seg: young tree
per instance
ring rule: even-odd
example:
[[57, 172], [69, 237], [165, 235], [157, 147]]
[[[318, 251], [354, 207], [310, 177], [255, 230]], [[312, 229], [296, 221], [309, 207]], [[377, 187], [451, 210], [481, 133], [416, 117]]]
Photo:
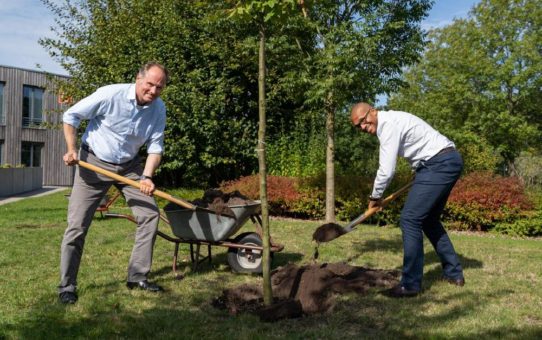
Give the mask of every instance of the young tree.
[[249, 20], [257, 26], [259, 31], [258, 77], [258, 95], [259, 118], [258, 141], [256, 149], [258, 156], [260, 187], [260, 192], [263, 238], [263, 255], [262, 262], [264, 287], [263, 285], [264, 299], [264, 305], [270, 305], [273, 301], [270, 274], [270, 248], [269, 215], [269, 207], [267, 199], [267, 173], [265, 153], [266, 127], [267, 120], [266, 115], [266, 51], [265, 44], [266, 40], [267, 24], [270, 20], [280, 20], [286, 17], [295, 10], [297, 4], [295, 0], [282, 1], [276, 0], [268, 0], [262, 1], [251, 0], [247, 1], [239, 1], [232, 13]]

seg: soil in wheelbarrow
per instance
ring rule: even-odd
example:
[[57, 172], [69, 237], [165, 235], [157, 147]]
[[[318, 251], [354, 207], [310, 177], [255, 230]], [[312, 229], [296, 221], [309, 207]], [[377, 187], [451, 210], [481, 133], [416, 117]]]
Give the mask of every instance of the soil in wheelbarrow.
[[269, 306], [264, 306], [261, 286], [245, 284], [234, 288], [224, 290], [222, 295], [213, 301], [213, 306], [227, 310], [230, 314], [235, 315], [239, 313], [248, 312], [257, 314], [262, 321], [272, 322], [287, 318], [294, 318], [306, 315], [325, 313], [331, 311], [335, 305], [336, 296], [343, 294], [352, 293], [364, 295], [372, 288], [390, 288], [398, 283], [399, 271], [375, 269], [353, 266], [343, 263], [325, 263], [299, 266], [291, 264], [278, 268], [271, 273], [272, 287], [274, 302]]
[[191, 202], [193, 205], [201, 207], [206, 208], [213, 211], [218, 215], [224, 214], [234, 216], [234, 214], [230, 206], [250, 204], [254, 202], [243, 195], [238, 191], [236, 191], [229, 193], [225, 193], [220, 190], [216, 189], [210, 189], [206, 191], [202, 197]]

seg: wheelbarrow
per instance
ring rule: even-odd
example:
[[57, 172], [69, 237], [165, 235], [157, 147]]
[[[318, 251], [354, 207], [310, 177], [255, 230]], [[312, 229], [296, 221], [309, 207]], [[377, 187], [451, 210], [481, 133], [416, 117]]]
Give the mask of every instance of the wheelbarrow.
[[[175, 244], [172, 269], [177, 278], [177, 262], [179, 246], [182, 242], [190, 245], [190, 256], [193, 266], [193, 270], [197, 270], [198, 265], [205, 260], [212, 261], [211, 246], [220, 246], [228, 248], [227, 262], [235, 273], [261, 273], [263, 248], [262, 243], [262, 222], [259, 214], [261, 205], [260, 201], [252, 201], [245, 204], [229, 206], [233, 213], [218, 213], [212, 210], [195, 206], [189, 202], [170, 195], [159, 190], [155, 190], [153, 194], [171, 202], [163, 208], [166, 216], [160, 213], [160, 218], [165, 224], [169, 225], [174, 236], [173, 237], [158, 230], [157, 235]], [[140, 183], [80, 160], [78, 160], [79, 166], [92, 170], [126, 184], [139, 188]], [[107, 209], [99, 211], [103, 217], [125, 218], [136, 224], [137, 223], [132, 215], [112, 213], [108, 209], [121, 194], [117, 194], [104, 205]], [[246, 232], [235, 235], [249, 219], [254, 223], [257, 232]], [[271, 238], [270, 243], [270, 250], [272, 254], [283, 250], [283, 245], [274, 243]], [[201, 246], [207, 246], [207, 255], [201, 255]]]

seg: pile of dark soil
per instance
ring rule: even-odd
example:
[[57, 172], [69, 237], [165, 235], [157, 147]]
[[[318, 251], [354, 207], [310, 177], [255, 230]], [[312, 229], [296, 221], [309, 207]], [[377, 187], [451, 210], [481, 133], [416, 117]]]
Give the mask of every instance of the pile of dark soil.
[[312, 264], [299, 267], [293, 264], [278, 268], [271, 273], [272, 287], [274, 302], [271, 306], [263, 306], [263, 296], [261, 287], [249, 285], [243, 285], [225, 290], [221, 296], [213, 301], [213, 305], [218, 308], [227, 309], [231, 315], [243, 312], [251, 312], [257, 314], [262, 321], [275, 321], [285, 318], [293, 318], [313, 314], [326, 312], [332, 309], [335, 303], [335, 297], [339, 294], [352, 293], [365, 294], [369, 289], [374, 287], [389, 288], [398, 284], [399, 271], [374, 269], [352, 266], [345, 263], [325, 263], [323, 264]]
[[231, 192], [229, 193], [225, 193], [220, 190], [216, 189], [210, 189], [205, 191], [203, 197], [190, 202], [196, 206], [202, 207], [214, 211], [218, 215], [225, 215], [234, 216], [233, 212], [229, 206], [250, 204], [254, 202], [247, 197], [243, 195], [238, 191]]

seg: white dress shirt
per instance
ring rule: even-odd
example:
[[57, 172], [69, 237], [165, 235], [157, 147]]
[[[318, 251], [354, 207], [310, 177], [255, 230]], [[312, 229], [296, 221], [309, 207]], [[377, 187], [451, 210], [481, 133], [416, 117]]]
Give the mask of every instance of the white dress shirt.
[[378, 111], [378, 115], [377, 136], [380, 142], [379, 159], [379, 168], [374, 183], [373, 190], [371, 196], [375, 198], [381, 198], [385, 190], [391, 181], [395, 173], [397, 157], [404, 157], [409, 163], [414, 170], [421, 161], [426, 161], [437, 154], [443, 149], [449, 147], [455, 147], [454, 143], [434, 129], [423, 120], [409, 113], [400, 111]]
[[166, 111], [164, 102], [159, 98], [144, 106], [137, 105], [135, 89], [135, 84], [115, 84], [102, 87], [92, 94], [78, 102], [64, 113], [62, 121], [77, 128], [83, 120], [90, 120], [81, 141], [89, 146], [97, 157], [104, 161], [119, 164], [127, 162], [134, 159], [142, 145], [147, 144], [147, 153], [163, 154], [164, 131], [166, 119]]

